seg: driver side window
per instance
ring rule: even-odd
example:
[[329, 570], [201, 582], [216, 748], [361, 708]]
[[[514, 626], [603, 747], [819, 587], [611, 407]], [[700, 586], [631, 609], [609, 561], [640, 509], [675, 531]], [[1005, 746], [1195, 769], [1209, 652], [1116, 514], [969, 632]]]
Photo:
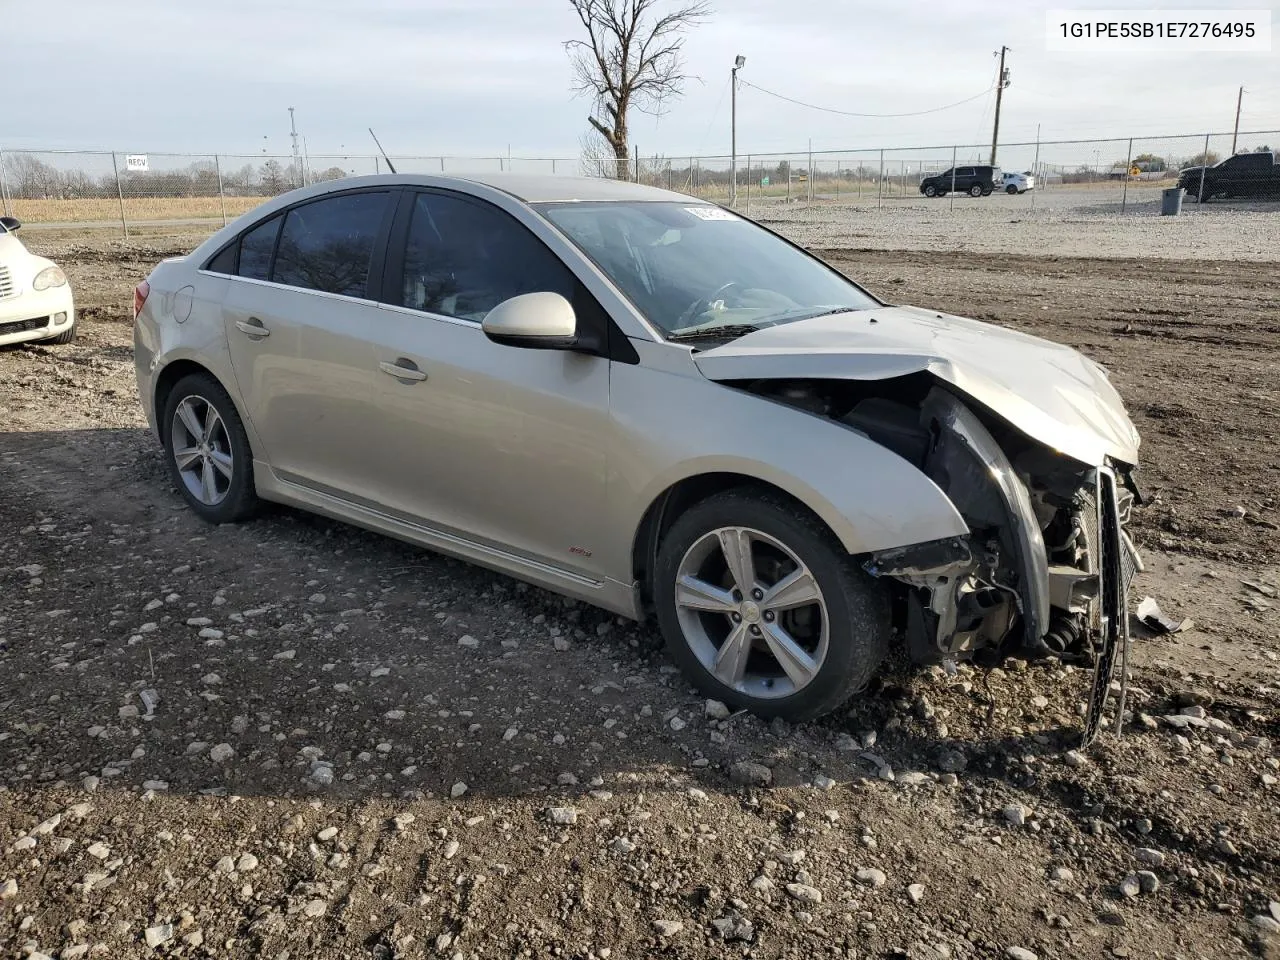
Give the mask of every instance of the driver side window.
[[536, 236], [507, 213], [486, 203], [443, 194], [419, 193], [415, 199], [410, 220], [401, 285], [401, 306], [479, 323], [492, 308], [511, 297], [532, 292], [556, 292], [573, 302], [576, 282], [570, 271]]

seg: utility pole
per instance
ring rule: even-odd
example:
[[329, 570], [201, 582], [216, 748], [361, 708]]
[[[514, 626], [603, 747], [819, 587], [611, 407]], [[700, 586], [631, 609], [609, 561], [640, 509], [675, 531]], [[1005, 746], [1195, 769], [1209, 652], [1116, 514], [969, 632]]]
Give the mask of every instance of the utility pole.
[[731, 166], [730, 207], [736, 206], [737, 196], [736, 136], [736, 104], [737, 72], [745, 65], [745, 57], [737, 54], [734, 65], [731, 69]]
[[995, 110], [992, 145], [990, 159], [990, 163], [993, 167], [996, 163], [998, 137], [1002, 96], [1002, 91], [1009, 84], [1008, 73], [1005, 67], [1005, 58], [1007, 46], [1002, 45], [999, 55], [1000, 59]]
[[1244, 87], [1242, 85], [1239, 89], [1235, 119], [1235, 124], [1233, 134], [1233, 138], [1231, 151], [1231, 155], [1235, 156], [1237, 143], [1239, 124]]
[[299, 148], [298, 141], [298, 135], [294, 119], [294, 107], [290, 106], [288, 109], [290, 116], [294, 175], [297, 182], [296, 186], [302, 186], [305, 182], [302, 177], [301, 173]]

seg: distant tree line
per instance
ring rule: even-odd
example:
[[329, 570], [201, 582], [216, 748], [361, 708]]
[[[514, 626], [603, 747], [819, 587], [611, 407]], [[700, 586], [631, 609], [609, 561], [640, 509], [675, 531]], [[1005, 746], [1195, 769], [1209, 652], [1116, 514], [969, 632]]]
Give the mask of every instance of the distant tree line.
[[[12, 199], [69, 199], [112, 198], [117, 197], [117, 181], [114, 173], [96, 175], [77, 169], [59, 168], [30, 154], [6, 153], [4, 159], [5, 186]], [[215, 162], [200, 160], [181, 168], [140, 172], [119, 172], [124, 195], [172, 198], [195, 197], [214, 197], [219, 195], [218, 172]], [[278, 160], [269, 159], [258, 166], [246, 163], [238, 168], [222, 170], [223, 194], [230, 196], [273, 196], [302, 185], [294, 164], [282, 165]], [[308, 171], [308, 183], [337, 179], [349, 175], [341, 167], [332, 166], [326, 169]]]

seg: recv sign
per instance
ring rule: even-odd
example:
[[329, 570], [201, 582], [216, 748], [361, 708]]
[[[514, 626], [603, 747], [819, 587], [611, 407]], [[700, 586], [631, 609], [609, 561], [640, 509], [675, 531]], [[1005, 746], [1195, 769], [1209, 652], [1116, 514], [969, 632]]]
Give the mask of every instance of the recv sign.
[[149, 170], [148, 155], [126, 155], [126, 170], [130, 172], [145, 172]]

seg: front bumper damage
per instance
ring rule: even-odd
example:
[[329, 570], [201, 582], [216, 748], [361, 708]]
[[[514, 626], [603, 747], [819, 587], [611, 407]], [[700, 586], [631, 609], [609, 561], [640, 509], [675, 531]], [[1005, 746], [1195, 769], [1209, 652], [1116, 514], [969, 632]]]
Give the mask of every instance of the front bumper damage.
[[[882, 550], [864, 560], [866, 572], [904, 584], [906, 646], [913, 659], [924, 662], [964, 658], [995, 663], [1007, 656], [1072, 656], [1095, 665], [1083, 740], [1090, 743], [1099, 730], [1117, 662], [1126, 677], [1129, 646], [1128, 599], [1131, 580], [1142, 563], [1124, 527], [1136, 492], [1123, 465], [1086, 466], [1037, 446], [998, 441], [981, 419], [955, 395], [935, 388], [920, 406], [920, 420], [930, 436], [923, 469], [951, 499], [971, 528], [968, 536]], [[1123, 715], [1124, 681], [1116, 716]]]

